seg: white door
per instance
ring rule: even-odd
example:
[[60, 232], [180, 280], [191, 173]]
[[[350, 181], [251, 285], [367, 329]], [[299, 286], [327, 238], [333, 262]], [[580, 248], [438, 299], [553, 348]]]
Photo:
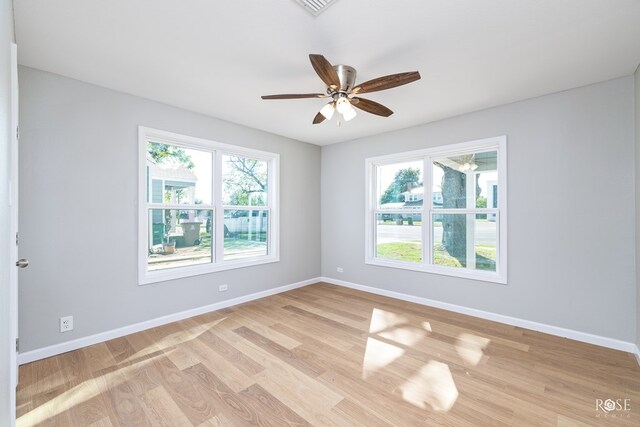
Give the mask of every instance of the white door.
[[10, 403], [15, 409], [15, 388], [18, 382], [17, 348], [18, 340], [18, 270], [27, 266], [26, 260], [18, 260], [18, 82], [17, 59], [17, 46], [13, 43], [11, 51], [11, 131], [12, 135], [10, 145], [10, 228], [11, 232], [10, 253], [11, 259], [16, 263], [16, 267], [10, 269], [9, 295], [10, 299], [10, 325], [11, 342], [16, 342], [16, 348], [11, 353], [10, 361], [11, 365], [10, 378], [11, 382]]

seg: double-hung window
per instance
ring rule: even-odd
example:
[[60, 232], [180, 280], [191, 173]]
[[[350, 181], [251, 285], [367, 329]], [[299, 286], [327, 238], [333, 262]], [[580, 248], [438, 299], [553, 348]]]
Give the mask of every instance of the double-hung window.
[[145, 284], [234, 268], [279, 261], [278, 230], [278, 155], [261, 151], [140, 127], [139, 134], [140, 199], [139, 226], [139, 284]]
[[370, 264], [456, 276], [506, 284], [506, 243], [506, 137], [496, 137], [482, 140], [366, 159], [366, 263]]

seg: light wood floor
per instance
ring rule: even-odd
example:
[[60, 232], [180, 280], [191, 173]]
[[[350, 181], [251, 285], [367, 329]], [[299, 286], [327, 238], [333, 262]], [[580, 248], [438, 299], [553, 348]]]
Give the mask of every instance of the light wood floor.
[[[103, 426], [132, 426], [155, 425], [180, 426], [304, 425], [372, 426], [455, 425], [640, 425], [640, 369], [632, 355], [480, 319], [325, 284], [318, 284], [182, 321], [21, 366], [18, 396], [18, 425]], [[595, 399], [631, 398], [631, 412], [604, 414], [596, 411]]]

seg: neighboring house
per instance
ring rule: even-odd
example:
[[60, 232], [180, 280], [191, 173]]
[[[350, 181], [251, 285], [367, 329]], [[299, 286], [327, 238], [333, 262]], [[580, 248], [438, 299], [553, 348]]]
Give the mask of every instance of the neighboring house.
[[[417, 187], [403, 193], [402, 194], [405, 200], [404, 207], [421, 207], [423, 203], [424, 191], [423, 187]], [[435, 208], [442, 207], [442, 203], [443, 203], [441, 190], [439, 186], [434, 186], [432, 193], [433, 204]]]
[[[424, 193], [423, 187], [417, 187], [403, 193], [402, 194], [404, 198], [404, 202], [385, 203], [380, 206], [381, 209], [390, 209], [388, 210], [397, 209], [422, 209]], [[434, 186], [432, 196], [434, 208], [438, 208], [442, 207], [442, 196], [439, 186]], [[409, 215], [390, 214], [382, 214], [382, 221], [399, 219], [400, 216], [405, 219], [409, 217]], [[410, 215], [413, 220], [419, 220], [420, 213]]]
[[[191, 204], [195, 203], [195, 188], [197, 180], [196, 176], [186, 167], [180, 166], [172, 168], [158, 165], [153, 159], [147, 158], [147, 197], [151, 203], [160, 203], [167, 202], [173, 204], [187, 203]], [[165, 223], [162, 210], [152, 210], [151, 214], [153, 227], [149, 237], [150, 243], [150, 247], [162, 243], [165, 233]], [[180, 218], [176, 215], [171, 215], [169, 230], [176, 230]], [[193, 220], [196, 218], [187, 218]]]

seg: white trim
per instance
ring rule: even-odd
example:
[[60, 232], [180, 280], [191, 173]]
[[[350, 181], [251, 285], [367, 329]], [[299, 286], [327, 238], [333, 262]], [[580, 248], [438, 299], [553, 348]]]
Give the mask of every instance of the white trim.
[[172, 314], [92, 335], [74, 340], [29, 351], [18, 355], [18, 363], [21, 365], [81, 348], [188, 318], [266, 297], [291, 290], [322, 282], [423, 305], [433, 307], [532, 330], [626, 352], [634, 354], [640, 366], [640, 350], [636, 344], [564, 328], [498, 314], [448, 303], [363, 285], [323, 276], [313, 278], [287, 285], [219, 302]]
[[9, 198], [8, 202], [9, 214], [9, 228], [10, 236], [8, 240], [9, 254], [8, 264], [9, 272], [8, 293], [9, 307], [8, 314], [9, 318], [8, 325], [9, 330], [8, 343], [2, 343], [7, 346], [9, 354], [9, 382], [8, 399], [9, 412], [1, 418], [8, 420], [10, 426], [15, 426], [16, 390], [19, 379], [16, 343], [18, 336], [18, 289], [19, 277], [18, 268], [15, 264], [19, 256], [18, 242], [16, 237], [18, 232], [19, 187], [18, 183], [19, 173], [19, 143], [18, 139], [19, 113], [19, 92], [17, 48], [16, 43], [11, 43], [10, 52], [10, 99], [9, 126], [10, 130], [9, 149]]
[[225, 308], [299, 288], [312, 284], [320, 282], [320, 278], [317, 277], [287, 285], [270, 289], [191, 309], [111, 330], [65, 342], [29, 351], [18, 355], [18, 363], [21, 365], [81, 348], [163, 325]]
[[635, 354], [640, 365], [640, 353], [637, 346], [633, 343], [583, 332], [499, 314], [416, 296], [358, 284], [328, 277], [320, 277], [322, 282], [397, 299], [431, 307], [442, 309], [471, 316], [506, 324], [587, 343]]
[[[478, 140], [374, 157], [365, 159], [365, 264], [459, 277], [507, 285], [507, 152], [507, 137], [505, 135]], [[433, 192], [432, 173], [433, 158], [447, 157], [489, 150], [497, 150], [498, 193], [498, 208], [434, 209], [432, 205]], [[490, 272], [469, 268], [454, 268], [432, 264], [433, 246], [432, 214], [447, 214], [445, 213], [466, 214], [494, 214], [498, 219], [496, 233], [496, 272]], [[376, 257], [377, 236], [375, 215], [379, 213], [422, 214], [421, 234], [422, 238], [422, 262], [405, 262]], [[423, 160], [423, 209], [405, 209], [382, 210], [377, 205], [377, 167], [409, 161], [419, 160]]]
[[414, 271], [462, 278], [485, 282], [489, 282], [503, 285], [507, 282], [499, 280], [495, 272], [479, 270], [471, 270], [462, 268], [439, 265], [427, 265], [417, 262], [394, 260], [387, 260], [383, 258], [374, 258], [369, 260], [365, 260], [365, 264], [380, 267], [395, 268]]
[[222, 261], [217, 264], [211, 263], [190, 265], [181, 267], [169, 268], [159, 270], [147, 271], [145, 276], [140, 278], [138, 284], [143, 285], [167, 281], [211, 273], [272, 263], [279, 262], [279, 258], [267, 255], [268, 256], [260, 256], [243, 258], [239, 259]]
[[[233, 155], [246, 156], [259, 160], [269, 160], [279, 154], [256, 149], [239, 146], [210, 140], [171, 132], [142, 126], [138, 126], [139, 131], [139, 135], [144, 135], [148, 138], [161, 143], [165, 143], [179, 146], [185, 148], [201, 147], [207, 150], [215, 149], [220, 150]], [[144, 159], [146, 160], [146, 148]]]
[[[222, 186], [213, 185], [212, 189], [214, 193], [213, 202], [218, 207], [214, 212], [214, 220], [211, 234], [212, 236], [215, 248], [214, 249], [213, 259], [214, 263], [222, 263], [224, 260], [224, 227], [218, 227], [214, 224], [224, 224], [224, 208], [220, 208], [222, 205]], [[214, 153], [214, 170], [213, 168], [214, 183], [221, 182], [222, 180], [222, 154], [219, 150]]]
[[[279, 154], [232, 145], [195, 137], [139, 126], [138, 131], [138, 158], [139, 167], [138, 190], [138, 284], [143, 285], [227, 270], [277, 262], [280, 262], [279, 228]], [[238, 207], [238, 210], [265, 210], [269, 212], [268, 222], [267, 255], [225, 261], [223, 255], [224, 232], [220, 224], [224, 224], [224, 212], [225, 208], [222, 204], [222, 155], [237, 155], [267, 162], [268, 183], [267, 206], [256, 206]], [[147, 200], [147, 143], [149, 141], [169, 144], [185, 148], [205, 150], [212, 153], [212, 190], [213, 196], [212, 205], [203, 205], [187, 204], [183, 205], [151, 203]], [[212, 240], [214, 243], [211, 260], [207, 263], [148, 271], [148, 243], [150, 231], [148, 209], [213, 210]]]
[[377, 165], [381, 165], [398, 163], [409, 160], [420, 160], [419, 157], [429, 156], [436, 157], [445, 155], [449, 157], [473, 153], [481, 149], [485, 149], [493, 147], [497, 149], [502, 141], [506, 141], [506, 135], [502, 135], [483, 139], [432, 147], [406, 152], [390, 154], [366, 158]]

